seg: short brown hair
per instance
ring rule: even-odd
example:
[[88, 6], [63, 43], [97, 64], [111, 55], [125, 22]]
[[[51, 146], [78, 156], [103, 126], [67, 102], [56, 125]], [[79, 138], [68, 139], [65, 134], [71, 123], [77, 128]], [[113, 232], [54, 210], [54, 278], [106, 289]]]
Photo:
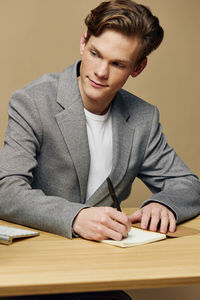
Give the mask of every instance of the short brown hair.
[[139, 63], [154, 50], [159, 46], [162, 41], [164, 33], [163, 29], [160, 25], [157, 17], [152, 15], [150, 9], [143, 5], [137, 4], [136, 2], [129, 0], [112, 0], [103, 2], [98, 6], [95, 9], [91, 10], [90, 14], [86, 17], [85, 22], [87, 29], [87, 36], [86, 40], [87, 42], [92, 34], [98, 38], [104, 30], [109, 29], [114, 30], [120, 32], [129, 36], [132, 35], [139, 37], [141, 40], [141, 50], [137, 62]]

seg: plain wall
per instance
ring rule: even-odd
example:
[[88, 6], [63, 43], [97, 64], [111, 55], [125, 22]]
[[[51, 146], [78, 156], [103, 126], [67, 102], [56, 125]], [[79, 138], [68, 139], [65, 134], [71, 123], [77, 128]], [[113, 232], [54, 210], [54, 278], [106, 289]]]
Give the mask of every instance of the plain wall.
[[[150, 6], [154, 14], [158, 15], [165, 32], [165, 37], [161, 47], [149, 57], [148, 66], [140, 76], [134, 79], [130, 79], [125, 86], [129, 91], [159, 107], [162, 126], [169, 142], [184, 161], [199, 177], [200, 173], [200, 165], [199, 112], [200, 108], [199, 97], [200, 86], [199, 81], [199, 66], [200, 41], [199, 36], [200, 20], [199, 16], [200, 0], [141, 0], [140, 3]], [[3, 144], [4, 133], [7, 125], [7, 105], [11, 94], [18, 89], [45, 73], [52, 72], [59, 72], [79, 58], [79, 41], [81, 33], [85, 30], [83, 20], [87, 13], [101, 1], [93, 0], [7, 0], [0, 0], [0, 80], [1, 84], [0, 93], [0, 148]], [[134, 192], [123, 205], [128, 207], [137, 206], [151, 193], [137, 180], [133, 187]], [[198, 299], [194, 296], [200, 293], [200, 289], [187, 288], [192, 294], [191, 298], [183, 298], [188, 294], [180, 289], [167, 289], [171, 299]], [[137, 291], [135, 299], [150, 299], [159, 300], [163, 291], [148, 290], [148, 292]]]

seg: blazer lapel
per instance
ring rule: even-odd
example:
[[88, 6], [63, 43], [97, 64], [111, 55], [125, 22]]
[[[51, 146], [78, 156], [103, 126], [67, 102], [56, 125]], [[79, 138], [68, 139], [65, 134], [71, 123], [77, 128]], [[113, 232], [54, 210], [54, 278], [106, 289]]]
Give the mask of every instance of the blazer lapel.
[[56, 115], [57, 122], [59, 126], [65, 141], [74, 165], [77, 175], [80, 186], [81, 198], [81, 202], [84, 203], [86, 193], [90, 161], [88, 140], [87, 133], [85, 117], [81, 96], [79, 90], [77, 77], [76, 72], [76, 65], [73, 65], [65, 70], [61, 75], [58, 88], [57, 102], [65, 109]]
[[113, 183], [115, 187], [120, 183], [124, 176], [127, 170], [131, 151], [133, 143], [134, 129], [130, 124], [130, 115], [129, 111], [124, 102], [121, 98], [119, 92], [113, 102], [112, 117], [112, 121], [113, 127], [112, 125], [113, 135], [113, 166], [112, 171], [110, 176]]
[[[113, 141], [113, 163], [112, 170], [109, 176], [112, 181], [114, 188], [117, 189], [118, 185], [122, 181], [127, 170], [131, 151], [133, 142], [134, 130], [133, 126], [131, 126], [129, 120], [130, 116], [129, 112], [128, 107], [126, 107], [124, 102], [121, 97], [119, 92], [113, 101], [112, 106], [112, 119]], [[105, 180], [95, 193], [87, 200], [87, 204], [95, 206], [101, 203], [104, 199], [108, 198], [109, 194], [107, 183]], [[112, 201], [110, 197], [106, 202], [107, 205], [112, 205]]]

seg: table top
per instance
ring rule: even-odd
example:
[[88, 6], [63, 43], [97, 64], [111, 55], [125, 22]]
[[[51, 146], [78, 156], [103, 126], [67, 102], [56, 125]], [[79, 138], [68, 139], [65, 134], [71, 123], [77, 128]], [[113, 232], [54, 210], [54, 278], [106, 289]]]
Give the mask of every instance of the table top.
[[[0, 245], [0, 296], [24, 295], [54, 293], [94, 291], [121, 289], [133, 289], [159, 287], [168, 287], [200, 284], [200, 216], [180, 226], [196, 229], [196, 234], [175, 238], [170, 238], [154, 243], [128, 248], [121, 248], [97, 242], [90, 241], [79, 238], [70, 240], [66, 238], [49, 233], [40, 231], [40, 236], [24, 239], [16, 240], [10, 245]], [[125, 209], [129, 215], [135, 209]], [[0, 224], [12, 224], [1, 220]], [[24, 228], [23, 226], [15, 225], [20, 228]]]

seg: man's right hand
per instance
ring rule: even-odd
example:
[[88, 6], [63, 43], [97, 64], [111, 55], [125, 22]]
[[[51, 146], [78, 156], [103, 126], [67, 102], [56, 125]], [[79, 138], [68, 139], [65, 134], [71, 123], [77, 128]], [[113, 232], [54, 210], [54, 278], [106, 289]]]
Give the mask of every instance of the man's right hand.
[[74, 220], [73, 225], [73, 229], [75, 233], [82, 237], [86, 239], [100, 241], [104, 239], [111, 239], [119, 241], [128, 234], [131, 228], [131, 223], [129, 219], [125, 213], [117, 211], [116, 209], [109, 207], [90, 207], [92, 208], [87, 208], [80, 211]]

